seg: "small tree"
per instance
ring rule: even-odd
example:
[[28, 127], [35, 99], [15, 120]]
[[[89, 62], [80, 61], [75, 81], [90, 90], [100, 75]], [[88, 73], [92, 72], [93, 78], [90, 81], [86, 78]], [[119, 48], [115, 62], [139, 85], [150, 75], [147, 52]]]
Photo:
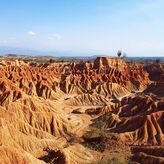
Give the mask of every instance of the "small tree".
[[120, 50], [118, 50], [117, 55], [119, 57], [121, 57], [122, 53]]

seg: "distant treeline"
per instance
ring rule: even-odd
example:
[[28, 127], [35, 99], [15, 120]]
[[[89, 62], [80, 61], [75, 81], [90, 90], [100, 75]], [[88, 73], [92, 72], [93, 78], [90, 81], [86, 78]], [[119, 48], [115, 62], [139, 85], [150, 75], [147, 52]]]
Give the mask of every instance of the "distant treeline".
[[164, 63], [164, 57], [128, 57], [127, 56], [126, 61], [132, 62], [130, 61], [133, 61], [136, 62], [134, 61], [139, 62], [155, 62], [153, 61]]
[[[6, 57], [4, 58], [9, 58], [15, 60], [15, 59], [22, 60], [26, 62], [32, 62], [41, 63], [45, 63], [50, 62], [48, 63], [63, 62], [93, 62], [96, 58], [98, 56], [80, 56], [68, 57], [70, 56], [63, 57], [47, 56], [30, 56], [24, 55], [10, 54], [6, 54], [8, 55], [4, 55], [0, 56], [1, 58]], [[128, 62], [139, 62], [143, 63], [142, 62], [146, 63], [153, 62], [160, 63], [164, 63], [164, 57], [127, 57], [124, 59]]]

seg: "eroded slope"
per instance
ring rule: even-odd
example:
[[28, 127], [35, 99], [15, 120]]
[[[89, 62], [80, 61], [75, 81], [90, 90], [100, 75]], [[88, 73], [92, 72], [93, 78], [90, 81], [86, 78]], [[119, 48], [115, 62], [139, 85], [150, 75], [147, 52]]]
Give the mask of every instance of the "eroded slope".
[[[151, 96], [138, 96], [134, 93], [145, 89], [150, 83], [148, 75], [140, 64], [127, 64], [123, 59], [100, 57], [92, 63], [64, 63], [42, 64], [35, 64], [25, 63], [21, 61], [2, 61], [0, 68], [0, 149], [2, 162], [14, 163], [49, 163], [53, 161], [57, 163], [61, 162], [66, 163], [93, 163], [93, 156], [85, 145], [81, 145], [82, 139], [81, 137], [89, 124], [93, 121], [92, 118], [102, 119], [106, 115], [109, 117], [106, 123], [108, 132], [120, 134], [121, 141], [136, 145], [149, 144], [158, 145], [163, 144], [163, 101]], [[142, 93], [152, 92], [151, 86]], [[51, 157], [50, 152], [54, 152]], [[135, 97], [131, 96], [132, 92]]]

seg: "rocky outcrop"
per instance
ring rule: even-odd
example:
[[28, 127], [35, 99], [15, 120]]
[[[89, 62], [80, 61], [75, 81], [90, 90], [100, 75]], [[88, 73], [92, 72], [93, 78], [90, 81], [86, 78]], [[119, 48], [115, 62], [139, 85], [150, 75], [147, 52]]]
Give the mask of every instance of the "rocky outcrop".
[[124, 60], [125, 59], [119, 58], [115, 58], [104, 56], [100, 56], [102, 57], [97, 57], [95, 61], [94, 62], [94, 66], [92, 66], [96, 69], [100, 69], [99, 70], [104, 67], [107, 68], [115, 68], [119, 70], [124, 69], [125, 66], [126, 68], [126, 64]]
[[127, 91], [131, 92], [132, 91], [141, 90], [145, 88], [149, 83], [148, 74], [144, 71], [142, 66], [140, 65], [130, 65], [126, 64], [124, 60], [116, 58], [98, 57], [94, 62], [93, 64], [83, 65], [85, 64], [73, 64], [69, 69], [69, 73], [62, 76], [62, 79], [60, 85], [62, 90], [66, 93], [86, 93], [90, 92], [95, 91], [100, 94], [101, 93], [106, 96], [111, 96], [112, 94], [111, 92], [115, 91], [115, 87], [113, 90], [112, 85], [114, 84], [118, 85], [119, 88], [123, 88], [121, 94], [127, 94]]
[[132, 157], [132, 161], [135, 162], [149, 164], [160, 164], [164, 163], [164, 147], [160, 147], [154, 146], [155, 147], [151, 146], [153, 147], [133, 147], [132, 150], [133, 155]]
[[144, 66], [144, 70], [146, 70], [149, 74], [149, 76], [150, 80], [158, 82], [160, 81], [160, 82], [164, 81], [164, 65], [161, 63], [162, 64], [158, 63], [160, 64], [154, 63], [148, 63], [150, 64], [145, 64]]
[[164, 129], [163, 125], [164, 119], [164, 104], [163, 100], [154, 100], [149, 96], [141, 96], [131, 97], [132, 96], [123, 98], [121, 102], [117, 104], [112, 105], [111, 108], [102, 108], [100, 113], [106, 112], [105, 113], [105, 114], [101, 116], [97, 119], [94, 121], [103, 120], [104, 117], [108, 117], [107, 127], [109, 132], [119, 134], [121, 139], [127, 144], [132, 145], [163, 145], [164, 141], [164, 133], [163, 129]]
[[[129, 64], [120, 58], [98, 57], [93, 63], [65, 63], [47, 63], [43, 64], [35, 63], [25, 63], [19, 60], [14, 61], [4, 60], [0, 63], [0, 157], [2, 163], [43, 163], [47, 162], [76, 163], [92, 163], [93, 158], [89, 151], [81, 145], [75, 142], [81, 142], [79, 136], [82, 136], [82, 131], [92, 122], [91, 117], [101, 119], [105, 116], [108, 116], [107, 127], [109, 132], [119, 134], [121, 140], [127, 144], [140, 145], [163, 145], [163, 139], [164, 105], [162, 100], [163, 94], [163, 84], [157, 83], [151, 84], [147, 74], [141, 64]], [[53, 152], [52, 157], [47, 150]], [[141, 94], [136, 92], [144, 90]]]
[[144, 91], [145, 94], [153, 94], [157, 97], [164, 97], [164, 91], [163, 93], [164, 89], [164, 82], [162, 81], [158, 82], [155, 82], [150, 84]]

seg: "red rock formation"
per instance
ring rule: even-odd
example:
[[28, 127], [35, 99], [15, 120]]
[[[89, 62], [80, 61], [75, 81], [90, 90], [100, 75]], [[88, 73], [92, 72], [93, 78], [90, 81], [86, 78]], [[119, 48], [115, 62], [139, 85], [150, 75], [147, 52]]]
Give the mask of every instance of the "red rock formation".
[[158, 147], [158, 146], [156, 147], [133, 147], [132, 150], [133, 155], [132, 157], [132, 161], [135, 162], [149, 164], [163, 164], [164, 162], [164, 148], [162, 147]]
[[[128, 64], [123, 59], [102, 57], [98, 57], [93, 63], [55, 63], [49, 64], [25, 63], [21, 61], [15, 61], [5, 60], [0, 63], [0, 158], [9, 163], [13, 162], [28, 163], [45, 163], [39, 159], [46, 156], [45, 148], [51, 149], [60, 153], [65, 163], [91, 162], [92, 158], [91, 154], [85, 150], [83, 146], [79, 145], [75, 145], [69, 146], [71, 137], [76, 134], [79, 129], [84, 126], [86, 120], [72, 114], [74, 107], [83, 106], [81, 107], [89, 106], [89, 108], [95, 107], [94, 111], [90, 109], [83, 112], [92, 115], [96, 114], [109, 116], [108, 130], [113, 133], [119, 133], [123, 140], [130, 144], [138, 145], [143, 144], [163, 144], [163, 121], [164, 116], [163, 109], [163, 103], [162, 99], [158, 100], [157, 96], [163, 94], [157, 94], [156, 87], [150, 83], [148, 75], [140, 64]], [[148, 84], [149, 88], [142, 93], [148, 94], [153, 90], [156, 95], [129, 97], [122, 98], [133, 91], [143, 90]], [[160, 85], [159, 90], [164, 89]]]
[[120, 69], [126, 67], [126, 66], [125, 62], [123, 58], [115, 58], [103, 56], [99, 57], [98, 56], [94, 62], [94, 68], [96, 69], [100, 69], [104, 67], [109, 68], [111, 67], [112, 69], [112, 67], [118, 69]]
[[[94, 64], [84, 64], [86, 63], [78, 64], [53, 64], [46, 67], [37, 67], [29, 66], [21, 62], [20, 66], [12, 64], [4, 66], [0, 68], [0, 79], [1, 91], [5, 92], [12, 90], [22, 91], [29, 95], [37, 95], [45, 98], [49, 98], [53, 99], [58, 98], [57, 93], [62, 91], [66, 93], [87, 93], [96, 92], [105, 96], [109, 96], [114, 95], [116, 98], [134, 90], [139, 90], [144, 88], [149, 82], [148, 76], [147, 74], [140, 65], [133, 65], [131, 66], [126, 64], [123, 59], [111, 58], [100, 57], [95, 60]], [[99, 66], [102, 62], [103, 67]], [[99, 63], [97, 67], [95, 63]], [[113, 93], [117, 91], [117, 94]]]
[[135, 145], [163, 145], [164, 143], [164, 123], [163, 125], [164, 119], [164, 101], [162, 100], [154, 100], [149, 96], [138, 96], [134, 97], [127, 97], [123, 98], [121, 102], [117, 104], [110, 106], [106, 109], [102, 107], [101, 115], [104, 111], [106, 113], [97, 120], [99, 120], [104, 119], [102, 118], [108, 116], [108, 122], [107, 124], [109, 132], [115, 133], [120, 135], [120, 137], [126, 144]]
[[[135, 90], [139, 90], [145, 88], [145, 86], [149, 84], [148, 74], [144, 71], [142, 66], [140, 65], [127, 65], [123, 59], [113, 58], [102, 57], [98, 57], [94, 62], [94, 64], [88, 64], [87, 67], [84, 63], [80, 64], [73, 65], [74, 68], [69, 68], [69, 73], [62, 76], [62, 80], [60, 85], [62, 90], [67, 93], [72, 93], [77, 92], [74, 90], [78, 90], [79, 92], [86, 93], [90, 92], [92, 90], [97, 92], [96, 88], [101, 88], [97, 90], [105, 90], [103, 91], [106, 96], [110, 94], [109, 90], [113, 90], [110, 87], [111, 83], [117, 83], [118, 87], [122, 87], [126, 89], [123, 90], [128, 90], [130, 91]], [[103, 86], [104, 84], [105, 88]]]

